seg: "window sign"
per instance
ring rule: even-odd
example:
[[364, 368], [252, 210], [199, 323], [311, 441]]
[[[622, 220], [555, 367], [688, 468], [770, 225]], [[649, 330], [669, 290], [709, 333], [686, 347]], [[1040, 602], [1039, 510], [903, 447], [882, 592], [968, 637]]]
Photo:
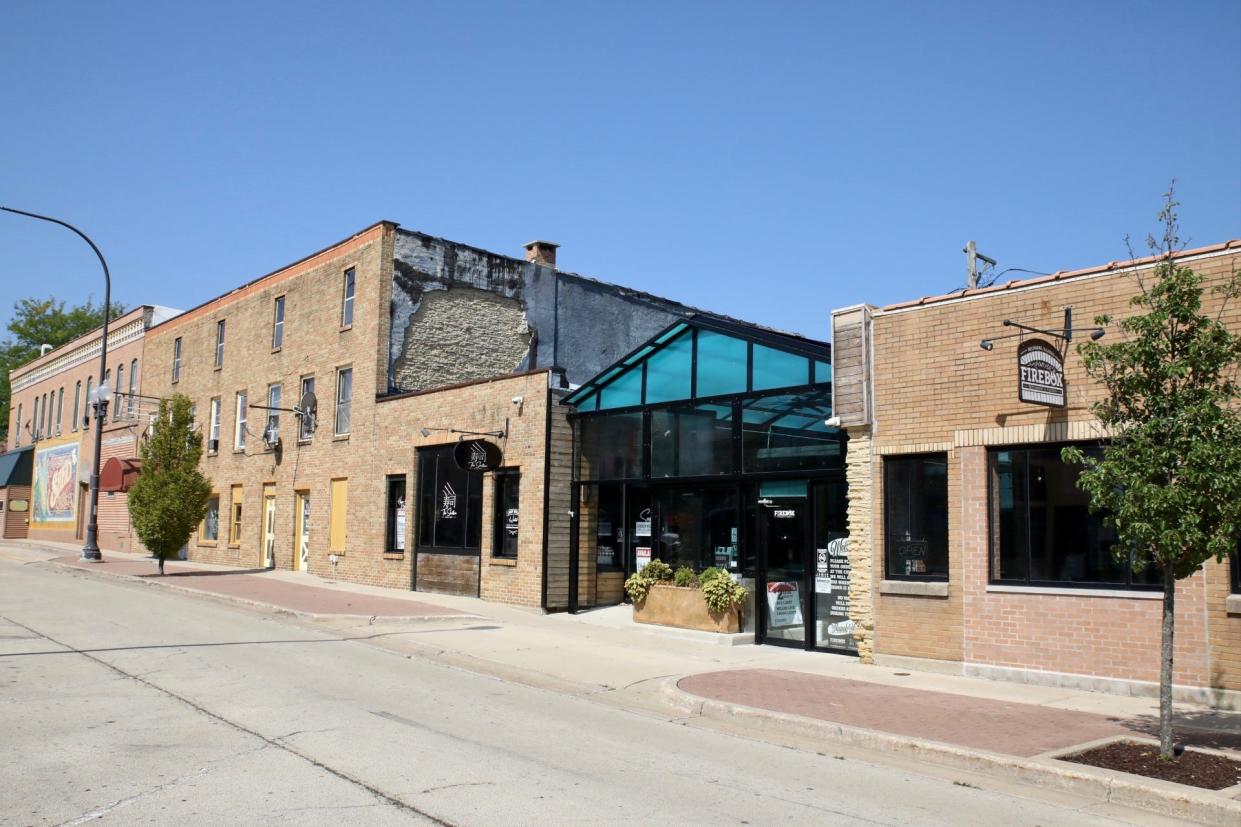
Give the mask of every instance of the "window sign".
[[817, 550], [817, 559], [815, 577], [815, 590], [816, 594], [832, 594], [831, 580], [829, 574], [828, 551], [825, 547]]
[[650, 537], [652, 525], [651, 512], [649, 508], [644, 510], [640, 513], [639, 520], [635, 522], [634, 534], [638, 537]]
[[396, 510], [394, 547], [398, 550], [403, 551], [405, 547], [406, 515], [406, 505], [404, 496], [397, 501]]
[[[856, 652], [856, 643], [851, 636], [857, 624], [850, 617], [851, 606], [849, 590], [850, 574], [850, 561], [848, 555], [848, 536], [842, 536], [830, 540], [825, 548], [817, 551], [816, 592], [825, 595], [819, 599], [827, 602], [826, 642], [822, 640], [831, 648]], [[820, 589], [820, 579], [826, 580], [825, 589]]]
[[639, 573], [651, 560], [651, 546], [639, 546], [635, 548], [636, 569]]
[[1063, 359], [1058, 351], [1044, 340], [1032, 339], [1023, 342], [1018, 349], [1019, 397], [1020, 401], [1053, 407], [1065, 407], [1064, 367]]
[[444, 520], [453, 519], [457, 518], [458, 514], [457, 507], [457, 493], [450, 482], [445, 482], [440, 493], [440, 518]]
[[790, 627], [800, 626], [804, 623], [798, 584], [792, 581], [778, 581], [767, 584], [767, 595], [769, 615], [769, 628]]

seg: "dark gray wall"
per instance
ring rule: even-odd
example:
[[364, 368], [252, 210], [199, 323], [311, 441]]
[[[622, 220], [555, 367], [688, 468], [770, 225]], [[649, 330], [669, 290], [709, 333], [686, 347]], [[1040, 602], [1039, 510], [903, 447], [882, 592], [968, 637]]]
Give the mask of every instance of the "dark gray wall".
[[[693, 309], [662, 298], [414, 232], [398, 229], [394, 246], [392, 320], [389, 348], [389, 384], [393, 389], [415, 390], [533, 368], [557, 366], [564, 369], [570, 384], [581, 384]], [[488, 291], [495, 300], [481, 303], [478, 291]], [[428, 312], [427, 294], [442, 290], [433, 297], [434, 312]]]

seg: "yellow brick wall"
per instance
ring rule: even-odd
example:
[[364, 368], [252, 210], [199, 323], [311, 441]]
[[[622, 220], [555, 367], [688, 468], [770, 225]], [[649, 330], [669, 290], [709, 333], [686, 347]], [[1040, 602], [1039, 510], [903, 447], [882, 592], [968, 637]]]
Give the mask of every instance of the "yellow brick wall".
[[[1080, 358], [1071, 348], [1066, 359], [1067, 408], [1055, 409], [1019, 402], [1017, 396], [1016, 338], [997, 341], [991, 351], [980, 349], [979, 341], [1015, 332], [1001, 325], [1004, 318], [1051, 330], [1063, 325], [1063, 307], [1072, 306], [1075, 326], [1088, 327], [1100, 313], [1120, 318], [1133, 313], [1128, 301], [1138, 288], [1131, 272], [1103, 272], [915, 307], [882, 310], [873, 317], [876, 478], [882, 477], [882, 455], [939, 448], [949, 452], [950, 570], [948, 598], [879, 594], [876, 603], [876, 647], [878, 652], [1152, 681], [1156, 676], [1159, 601], [1116, 597], [1001, 593], [988, 590], [985, 446], [1096, 437], [1101, 435], [1088, 410], [1100, 390], [1085, 374]], [[1241, 616], [1227, 614], [1224, 605], [1229, 590], [1227, 565], [1213, 565], [1181, 585], [1178, 618], [1177, 681], [1241, 690]], [[1238, 266], [1238, 252], [1233, 248], [1186, 261], [1214, 286]], [[881, 577], [883, 561], [883, 491], [875, 484], [876, 574]], [[1241, 330], [1241, 303], [1232, 303], [1222, 318], [1233, 330]], [[1211, 296], [1207, 307], [1218, 307], [1218, 298]]]

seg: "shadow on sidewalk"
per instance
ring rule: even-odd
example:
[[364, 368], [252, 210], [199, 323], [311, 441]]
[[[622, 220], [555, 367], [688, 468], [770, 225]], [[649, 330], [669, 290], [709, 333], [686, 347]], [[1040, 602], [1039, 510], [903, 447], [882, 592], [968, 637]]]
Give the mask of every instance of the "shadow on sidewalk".
[[[1192, 746], [1241, 752], [1241, 716], [1224, 712], [1195, 711], [1176, 713], [1173, 728], [1176, 742]], [[1124, 726], [1136, 734], [1158, 739], [1159, 721], [1155, 715], [1145, 715], [1122, 722]]]
[[164, 575], [154, 572], [134, 575], [135, 577], [148, 578], [166, 578], [189, 577], [245, 575], [261, 574], [273, 570], [266, 568], [253, 568], [251, 569], [240, 569], [224, 571], [169, 571]]

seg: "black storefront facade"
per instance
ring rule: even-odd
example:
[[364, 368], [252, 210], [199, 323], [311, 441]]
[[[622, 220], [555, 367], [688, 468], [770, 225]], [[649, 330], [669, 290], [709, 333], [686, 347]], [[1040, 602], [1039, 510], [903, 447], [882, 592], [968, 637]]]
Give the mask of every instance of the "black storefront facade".
[[716, 565], [747, 587], [754, 599], [746, 611], [746, 630], [753, 630], [756, 642], [848, 653], [856, 652], [849, 615], [844, 432], [827, 424], [832, 415], [831, 357], [829, 344], [713, 317], [694, 315], [671, 325], [564, 399], [573, 408], [574, 458], [570, 587], [570, 609], [621, 602], [623, 579], [654, 559], [700, 571]]

